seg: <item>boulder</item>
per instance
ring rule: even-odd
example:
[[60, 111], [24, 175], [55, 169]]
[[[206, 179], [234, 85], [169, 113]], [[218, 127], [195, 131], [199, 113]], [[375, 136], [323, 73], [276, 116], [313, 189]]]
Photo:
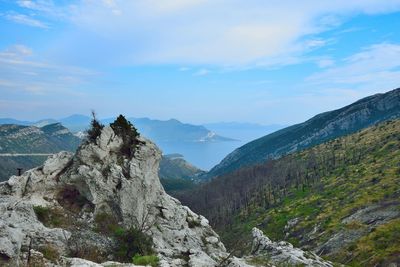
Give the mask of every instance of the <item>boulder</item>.
[[271, 264], [281, 265], [296, 266], [310, 266], [329, 267], [333, 267], [332, 263], [324, 260], [315, 254], [311, 252], [306, 252], [298, 248], [293, 247], [293, 245], [289, 243], [284, 241], [276, 242], [271, 241], [268, 237], [264, 235], [262, 231], [257, 228], [253, 228], [252, 233], [253, 237], [252, 252], [253, 257], [267, 258]]

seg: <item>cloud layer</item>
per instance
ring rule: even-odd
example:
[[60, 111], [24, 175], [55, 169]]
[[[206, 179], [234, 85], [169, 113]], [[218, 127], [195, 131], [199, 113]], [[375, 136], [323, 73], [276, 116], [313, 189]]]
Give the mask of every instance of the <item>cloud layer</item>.
[[368, 88], [393, 88], [399, 86], [400, 76], [400, 44], [381, 43], [366, 47], [361, 51], [341, 61], [338, 66], [329, 68], [322, 72], [313, 75], [307, 78], [307, 81], [311, 83], [314, 87], [323, 85], [334, 86], [348, 86]]
[[[247, 65], [272, 65], [289, 63], [303, 53], [324, 45], [324, 40], [315, 39], [314, 35], [338, 25], [348, 16], [356, 14], [376, 14], [400, 10], [400, 0], [392, 0], [318, 1], [314, 0], [296, 1], [291, 0], [271, 1], [256, 0], [248, 1], [213, 0], [144, 0], [129, 1], [107, 0], [101, 1], [87, 0], [76, 5], [70, 16], [73, 22], [81, 30], [90, 35], [85, 46], [89, 47], [91, 43], [102, 43], [102, 48], [119, 63], [128, 64], [208, 64], [224, 66]], [[77, 40], [72, 34], [71, 39]], [[107, 46], [114, 49], [107, 50]]]
[[72, 91], [71, 87], [84, 83], [85, 79], [87, 81], [97, 73], [83, 68], [64, 65], [59, 65], [40, 60], [36, 58], [31, 48], [23, 45], [13, 45], [0, 52], [0, 92], [8, 94], [19, 92], [21, 93], [36, 94], [60, 93], [67, 94], [77, 94], [77, 92]]

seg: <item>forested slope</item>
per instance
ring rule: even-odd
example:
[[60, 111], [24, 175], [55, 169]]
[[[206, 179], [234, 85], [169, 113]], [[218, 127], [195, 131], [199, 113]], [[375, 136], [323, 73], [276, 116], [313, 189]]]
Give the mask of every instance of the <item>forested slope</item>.
[[261, 228], [267, 235], [276, 240], [284, 239], [304, 248], [314, 250], [332, 260], [354, 266], [382, 266], [389, 262], [400, 262], [400, 119], [382, 123], [350, 135], [321, 144], [312, 148], [252, 167], [239, 170], [231, 174], [217, 178], [199, 189], [179, 196], [183, 203], [210, 219], [211, 223], [222, 235], [227, 243], [233, 246], [246, 237], [253, 226]]

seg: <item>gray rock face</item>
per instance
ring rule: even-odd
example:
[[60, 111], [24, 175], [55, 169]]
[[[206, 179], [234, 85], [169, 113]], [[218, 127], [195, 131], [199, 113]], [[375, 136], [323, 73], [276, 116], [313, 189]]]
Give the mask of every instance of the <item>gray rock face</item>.
[[155, 248], [165, 266], [180, 266], [187, 263], [173, 260], [189, 257], [189, 266], [201, 266], [196, 262], [200, 260], [207, 266], [213, 266], [226, 255], [226, 251], [218, 236], [211, 228], [205, 218], [194, 213], [188, 208], [181, 205], [179, 201], [167, 195], [162, 187], [158, 177], [158, 165], [161, 158], [161, 153], [155, 145], [147, 140], [141, 139], [142, 144], [138, 147], [132, 160], [121, 159], [118, 150], [123, 142], [109, 127], [104, 129], [97, 143], [87, 145], [79, 150], [73, 161], [72, 167], [59, 178], [63, 183], [73, 185], [79, 184], [80, 193], [95, 205], [95, 214], [105, 211], [111, 212], [127, 227], [134, 226], [145, 231], [153, 237]]
[[268, 258], [271, 264], [284, 264], [290, 266], [310, 266], [333, 267], [332, 263], [324, 260], [313, 253], [304, 251], [298, 248], [294, 248], [292, 244], [283, 241], [279, 242], [274, 242], [264, 235], [262, 231], [254, 227], [252, 231], [253, 239], [252, 254], [256, 257], [264, 257]]
[[345, 218], [340, 222], [344, 225], [348, 225], [355, 224], [361, 226], [353, 229], [344, 227], [327, 241], [316, 248], [317, 253], [323, 253], [326, 255], [333, 255], [341, 250], [345, 246], [349, 245], [368, 233], [374, 230], [375, 228], [392, 220], [400, 217], [400, 211], [398, 207], [399, 203], [397, 201], [393, 202], [384, 202], [376, 204], [372, 204], [364, 208], [357, 211], [351, 215]]
[[[179, 201], [166, 194], [157, 175], [161, 153], [155, 145], [147, 140], [140, 138], [140, 143], [131, 159], [122, 156], [119, 149], [124, 141], [109, 127], [105, 127], [96, 142], [82, 145], [75, 155], [67, 152], [62, 152], [49, 158], [42, 167], [31, 170], [20, 176], [13, 176], [6, 182], [0, 183], [0, 263], [7, 266], [23, 266], [32, 255], [43, 256], [41, 260], [49, 266], [99, 266], [94, 263], [89, 263], [82, 259], [69, 258], [72, 244], [78, 243], [91, 245], [106, 253], [111, 247], [107, 245], [107, 240], [99, 238], [95, 230], [95, 219], [97, 215], [106, 213], [117, 219], [121, 226], [138, 228], [152, 237], [155, 250], [160, 258], [160, 266], [168, 267], [181, 266], [216, 266], [223, 261], [225, 266], [247, 266], [236, 258], [225, 260], [229, 255], [217, 235], [209, 225], [207, 219], [194, 213], [188, 208], [181, 205]], [[46, 227], [38, 219], [34, 209], [36, 205], [60, 211], [65, 217], [59, 227]], [[49, 262], [45, 254], [47, 246], [54, 248], [60, 257]], [[70, 203], [70, 195], [74, 196], [73, 200], [78, 198], [83, 201]], [[109, 266], [104, 262], [101, 266]]]

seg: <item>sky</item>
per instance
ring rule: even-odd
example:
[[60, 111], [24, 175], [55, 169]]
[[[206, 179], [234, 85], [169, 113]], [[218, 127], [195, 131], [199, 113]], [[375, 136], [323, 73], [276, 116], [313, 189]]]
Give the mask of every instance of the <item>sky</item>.
[[321, 112], [339, 108], [371, 94], [387, 92], [400, 86], [400, 0], [344, 0], [329, 1], [307, 0], [114, 0], [0, 0], [0, 116], [28, 120], [64, 117], [73, 114], [89, 114], [93, 108], [100, 117], [110, 117], [119, 114], [136, 117], [149, 117], [155, 119], [175, 119], [196, 124], [229, 121], [287, 125], [303, 121]]

